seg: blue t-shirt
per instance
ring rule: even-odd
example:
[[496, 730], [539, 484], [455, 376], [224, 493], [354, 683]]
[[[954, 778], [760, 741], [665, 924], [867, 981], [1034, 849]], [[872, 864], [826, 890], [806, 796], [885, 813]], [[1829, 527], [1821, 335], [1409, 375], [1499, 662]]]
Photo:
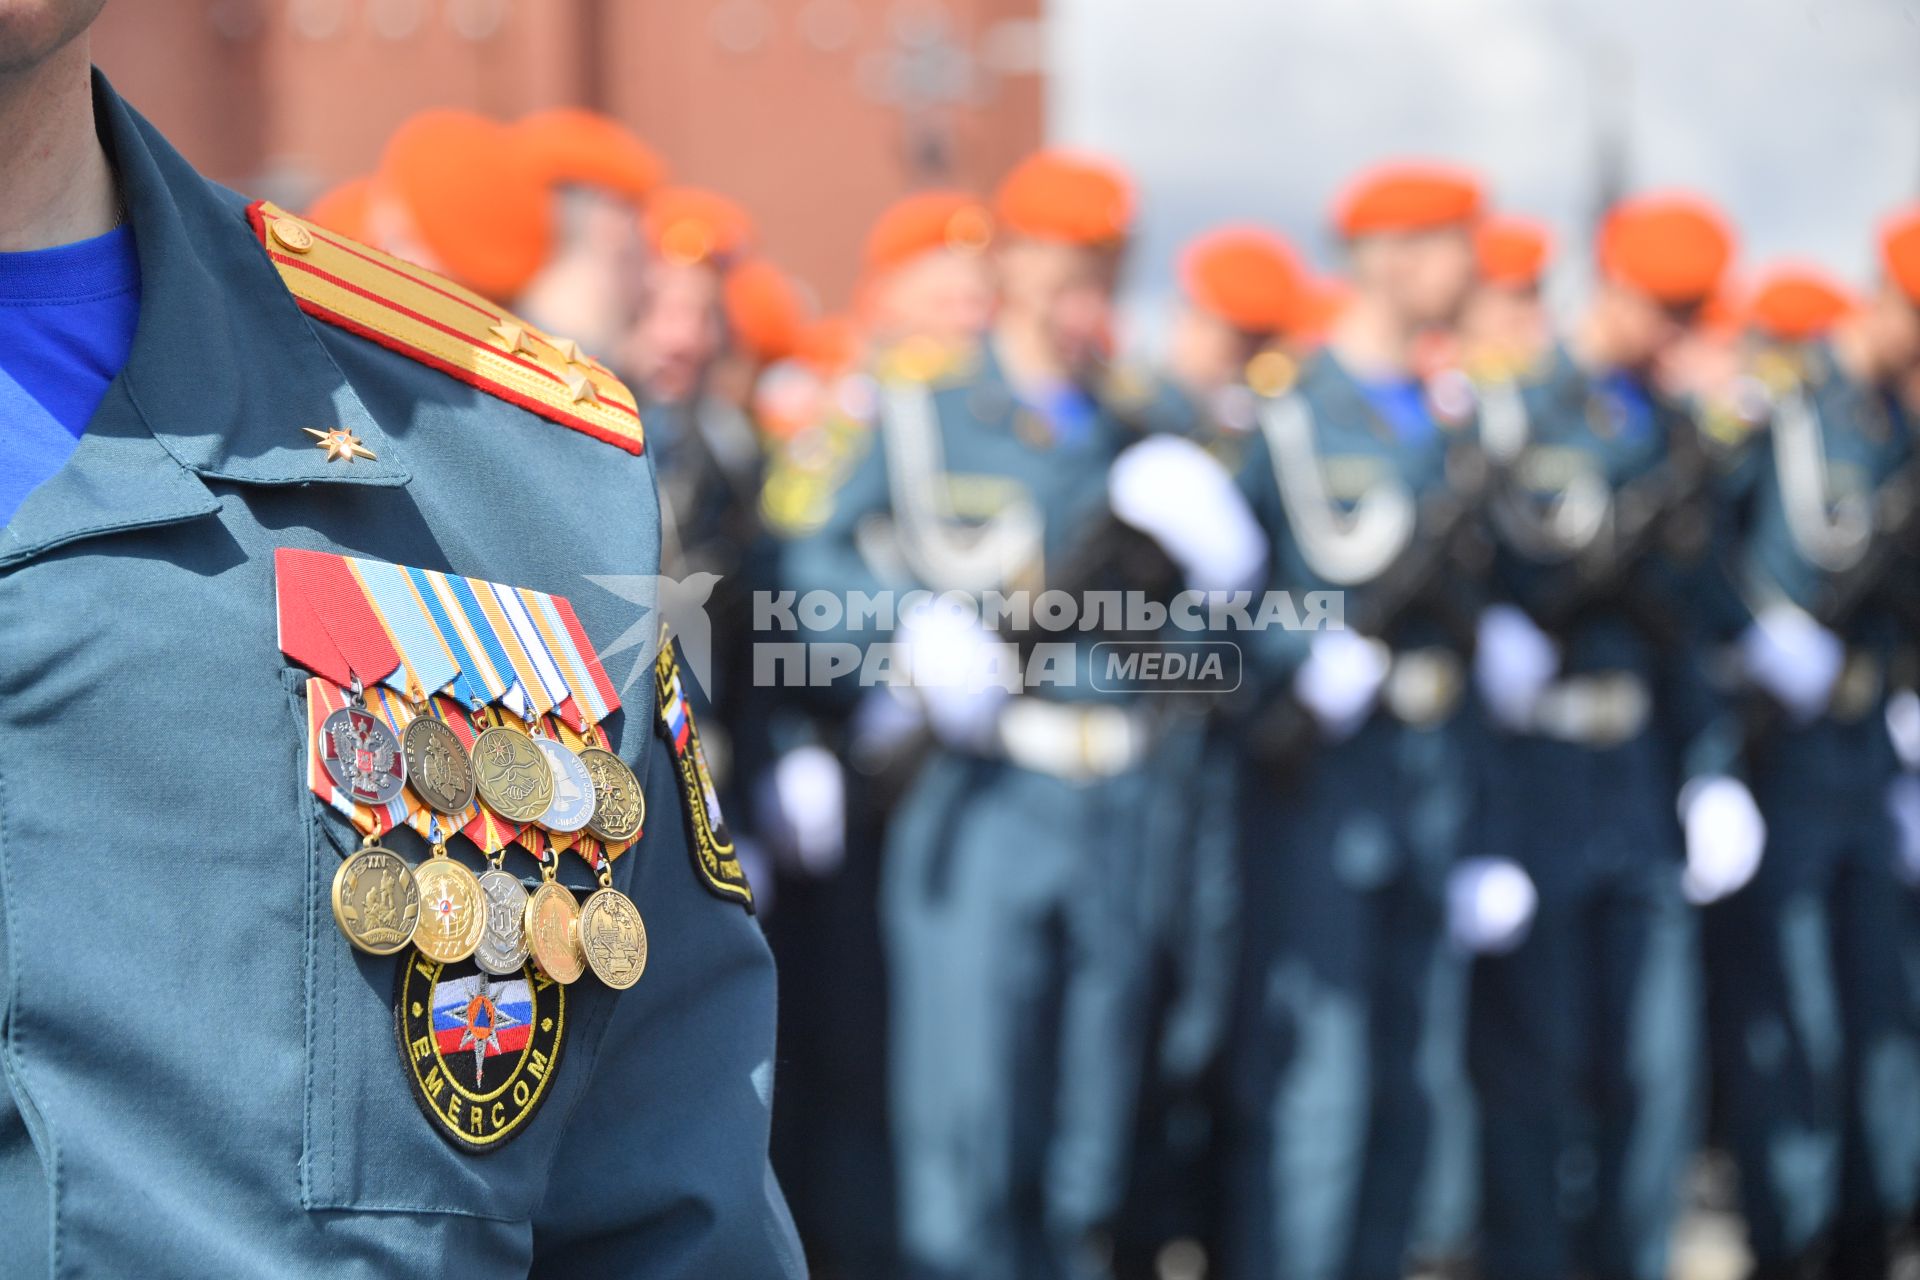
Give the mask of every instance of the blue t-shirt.
[[60, 469], [76, 447], [87, 423], [129, 355], [138, 318], [140, 297], [138, 261], [131, 229], [122, 226], [92, 239], [41, 250], [0, 254], [0, 525], [9, 520], [29, 492]]
[[1360, 381], [1359, 386], [1367, 401], [1392, 430], [1397, 440], [1404, 444], [1423, 444], [1435, 434], [1436, 426], [1426, 400], [1425, 385], [1419, 380], [1411, 377], [1379, 381]]
[[1608, 417], [1608, 424], [1615, 438], [1628, 442], [1637, 442], [1646, 438], [1655, 428], [1655, 404], [1651, 393], [1644, 382], [1632, 373], [1620, 370], [1609, 370], [1597, 379], [1595, 388]]
[[1093, 435], [1100, 407], [1084, 389], [1071, 382], [1060, 382], [1023, 390], [1020, 397], [1025, 406], [1047, 425], [1052, 442], [1056, 445], [1072, 447], [1085, 443]]

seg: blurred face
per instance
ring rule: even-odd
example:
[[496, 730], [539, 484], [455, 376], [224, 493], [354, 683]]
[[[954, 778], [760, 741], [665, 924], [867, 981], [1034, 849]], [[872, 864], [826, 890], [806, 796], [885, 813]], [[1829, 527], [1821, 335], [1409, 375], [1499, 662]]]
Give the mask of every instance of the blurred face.
[[1665, 304], [1645, 294], [1610, 282], [1602, 284], [1595, 301], [1605, 333], [1608, 360], [1617, 367], [1633, 371], [1647, 371], [1689, 337], [1698, 307], [1677, 307]]
[[653, 400], [668, 403], [684, 402], [699, 391], [708, 368], [721, 351], [723, 342], [719, 273], [709, 264], [683, 264], [655, 261], [646, 273], [638, 315], [628, 339], [628, 366]]
[[1530, 360], [1539, 354], [1550, 341], [1550, 329], [1539, 289], [1486, 282], [1474, 290], [1461, 319], [1462, 335], [1468, 348], [1504, 360]]
[[991, 322], [994, 299], [988, 263], [983, 253], [952, 250], [931, 251], [891, 271], [878, 285], [875, 297], [876, 326], [887, 339], [928, 338], [944, 343], [965, 343], [980, 336]]
[[1115, 251], [1022, 239], [1004, 246], [999, 255], [1002, 315], [1006, 320], [1030, 326], [1042, 335], [1062, 367], [1072, 370], [1086, 370], [1106, 357], [1111, 337], [1118, 255]]
[[1169, 366], [1174, 379], [1190, 392], [1204, 396], [1232, 384], [1241, 377], [1258, 344], [1256, 340], [1217, 316], [1198, 307], [1186, 305], [1176, 314], [1169, 340]]
[[1465, 226], [1450, 226], [1418, 231], [1372, 235], [1353, 243], [1350, 248], [1355, 285], [1385, 302], [1406, 326], [1413, 329], [1447, 327], [1455, 323], [1467, 301], [1476, 279], [1476, 260], [1469, 231]]
[[87, 29], [104, 5], [104, 0], [0, 0], [0, 75], [19, 73], [36, 67]]
[[1875, 343], [1883, 367], [1893, 372], [1896, 377], [1908, 378], [1920, 371], [1920, 310], [1897, 285], [1890, 281], [1883, 284], [1870, 307]]

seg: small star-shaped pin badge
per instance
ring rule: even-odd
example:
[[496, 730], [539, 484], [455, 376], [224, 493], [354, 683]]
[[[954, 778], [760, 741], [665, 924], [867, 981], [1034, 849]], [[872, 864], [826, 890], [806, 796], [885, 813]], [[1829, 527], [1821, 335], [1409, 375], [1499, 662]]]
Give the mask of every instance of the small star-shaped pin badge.
[[564, 377], [573, 402], [597, 402], [599, 398], [596, 386], [585, 373], [570, 369]]
[[496, 337], [509, 355], [531, 351], [528, 340], [528, 332], [525, 326], [515, 322], [508, 320], [490, 327], [489, 332]]
[[550, 339], [552, 347], [560, 354], [564, 361], [570, 365], [583, 363], [583, 357], [577, 342], [570, 338]]
[[348, 428], [340, 428], [324, 431], [313, 428], [302, 428], [306, 433], [314, 437], [316, 446], [326, 451], [328, 461], [345, 461], [350, 464], [358, 458], [377, 460], [376, 455], [364, 446], [360, 439]]

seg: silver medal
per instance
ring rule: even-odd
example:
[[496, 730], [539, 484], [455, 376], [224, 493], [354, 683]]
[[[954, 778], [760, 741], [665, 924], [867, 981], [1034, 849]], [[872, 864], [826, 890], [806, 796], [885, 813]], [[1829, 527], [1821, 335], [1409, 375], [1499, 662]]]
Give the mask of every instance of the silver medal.
[[363, 707], [351, 706], [330, 713], [321, 724], [315, 745], [323, 765], [335, 785], [356, 803], [367, 806], [384, 805], [399, 796], [407, 778], [406, 765], [399, 739], [382, 718]]
[[524, 917], [529, 895], [516, 876], [495, 867], [480, 874], [478, 880], [485, 899], [485, 920], [481, 938], [472, 956], [480, 969], [496, 977], [517, 973], [528, 960], [528, 947], [524, 924]]
[[536, 821], [551, 832], [571, 833], [583, 829], [594, 815], [595, 790], [592, 778], [585, 765], [577, 755], [555, 740], [542, 737], [533, 740], [547, 761], [555, 780], [553, 797], [547, 809]]

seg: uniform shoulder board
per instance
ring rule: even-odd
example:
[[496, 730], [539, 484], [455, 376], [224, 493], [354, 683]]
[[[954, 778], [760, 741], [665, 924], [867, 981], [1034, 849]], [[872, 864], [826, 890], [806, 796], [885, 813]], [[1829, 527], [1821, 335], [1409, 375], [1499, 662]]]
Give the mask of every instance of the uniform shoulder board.
[[637, 455], [643, 452], [644, 438], [635, 398], [609, 371], [567, 339], [550, 337], [476, 294], [419, 267], [308, 222], [262, 200], [248, 207], [249, 220], [288, 289], [307, 315], [355, 333], [557, 423], [585, 433]]

